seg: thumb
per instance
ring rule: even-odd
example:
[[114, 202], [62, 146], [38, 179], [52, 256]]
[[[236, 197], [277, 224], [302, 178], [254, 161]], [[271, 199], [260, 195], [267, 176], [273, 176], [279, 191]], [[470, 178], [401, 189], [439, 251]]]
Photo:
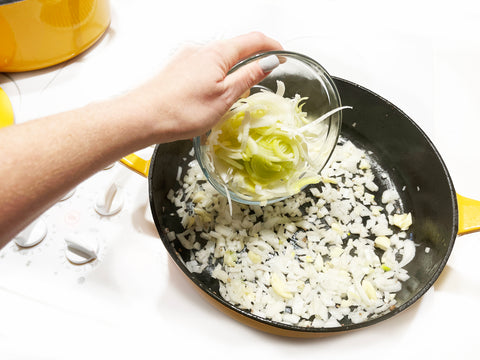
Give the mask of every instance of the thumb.
[[236, 101], [240, 96], [263, 79], [280, 64], [279, 58], [275, 55], [270, 55], [259, 60], [248, 64], [242, 67], [230, 74], [226, 77], [224, 83], [232, 102]]

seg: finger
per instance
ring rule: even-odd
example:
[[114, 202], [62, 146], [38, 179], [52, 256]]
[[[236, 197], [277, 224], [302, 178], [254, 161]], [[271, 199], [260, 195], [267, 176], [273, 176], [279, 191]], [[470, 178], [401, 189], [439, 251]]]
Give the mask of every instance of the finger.
[[277, 50], [283, 49], [280, 43], [273, 39], [266, 36], [259, 32], [253, 32], [235, 37], [229, 40], [217, 42], [214, 46], [217, 46], [218, 51], [221, 53], [224, 59], [227, 70], [228, 70], [239, 61], [259, 52]]
[[229, 101], [234, 102], [252, 87], [263, 79], [274, 69], [281, 63], [279, 59], [276, 55], [271, 55], [243, 66], [227, 76], [224, 81], [225, 87], [228, 91], [228, 95]]

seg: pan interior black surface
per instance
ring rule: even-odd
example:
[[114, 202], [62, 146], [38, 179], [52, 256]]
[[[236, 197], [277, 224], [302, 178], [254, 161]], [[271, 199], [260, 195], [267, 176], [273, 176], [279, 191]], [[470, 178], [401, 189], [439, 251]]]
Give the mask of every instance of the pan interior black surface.
[[406, 267], [411, 278], [403, 284], [401, 292], [397, 294], [397, 307], [378, 318], [359, 324], [346, 323], [337, 328], [303, 328], [282, 324], [259, 318], [232, 306], [223, 300], [218, 291], [218, 282], [206, 273], [194, 274], [187, 270], [183, 262], [188, 259], [188, 252], [176, 241], [171, 242], [167, 236], [168, 231], [182, 232], [183, 228], [176, 214], [176, 208], [167, 198], [168, 191], [178, 188], [177, 169], [181, 167], [183, 176], [193, 158], [192, 141], [182, 141], [158, 145], [152, 158], [149, 179], [150, 200], [154, 219], [160, 236], [167, 250], [180, 268], [189, 277], [205, 292], [221, 303], [244, 315], [260, 322], [294, 331], [307, 332], [332, 332], [348, 330], [372, 324], [395, 315], [413, 303], [428, 290], [443, 269], [450, 254], [458, 229], [456, 195], [448, 172], [440, 156], [432, 143], [418, 126], [400, 110], [386, 100], [364, 88], [341, 79], [335, 79], [343, 104], [352, 106], [354, 110], [344, 111], [341, 137], [342, 141], [348, 140], [368, 152], [375, 165], [375, 171], [388, 174], [387, 178], [378, 176], [381, 195], [383, 189], [392, 184], [396, 187], [401, 197], [402, 210], [412, 212], [414, 223], [410, 228], [408, 236], [418, 245], [415, 259]]

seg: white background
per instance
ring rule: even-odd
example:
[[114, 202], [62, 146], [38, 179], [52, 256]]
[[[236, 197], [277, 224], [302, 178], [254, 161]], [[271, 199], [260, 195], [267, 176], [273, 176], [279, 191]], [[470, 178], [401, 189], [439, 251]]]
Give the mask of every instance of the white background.
[[[103, 225], [110, 233], [109, 241], [96, 265], [79, 270], [65, 262], [54, 240], [28, 252], [14, 252], [11, 243], [0, 254], [0, 359], [151, 359], [171, 357], [202, 359], [284, 359], [329, 358], [333, 359], [480, 358], [477, 326], [480, 322], [480, 271], [477, 266], [480, 249], [480, 235], [474, 234], [459, 237], [446, 267], [440, 278], [421, 300], [395, 318], [356, 332], [319, 339], [289, 339], [259, 332], [233, 320], [205, 301], [169, 259], [151, 223], [130, 221], [130, 217], [147, 207], [146, 180], [136, 176], [131, 182], [131, 202], [137, 208]], [[480, 11], [474, 1], [287, 1], [261, 0], [236, 2], [222, 1], [198, 1], [112, 0], [112, 27], [95, 47], [75, 59], [49, 69], [21, 74], [0, 75], [0, 84], [8, 93], [13, 103], [17, 122], [23, 122], [39, 116], [72, 108], [126, 91], [151, 76], [184, 44], [208, 42], [255, 30], [264, 32], [280, 41], [287, 50], [299, 51], [316, 59], [332, 74], [359, 83], [388, 99], [408, 114], [430, 137], [440, 152], [452, 176], [457, 193], [480, 200], [478, 135], [480, 131], [478, 104], [480, 97]], [[59, 221], [68, 210], [68, 204], [49, 214], [49, 222]]]

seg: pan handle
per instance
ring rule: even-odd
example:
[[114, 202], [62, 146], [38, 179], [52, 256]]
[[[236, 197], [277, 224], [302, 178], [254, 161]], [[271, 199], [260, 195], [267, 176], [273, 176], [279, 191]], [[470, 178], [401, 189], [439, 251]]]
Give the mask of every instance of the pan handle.
[[0, 128], [8, 126], [14, 124], [14, 117], [13, 108], [11, 103], [7, 95], [4, 90], [0, 87]]
[[467, 234], [473, 232], [480, 231], [480, 201], [475, 200], [461, 196], [462, 195], [457, 194], [459, 225], [458, 235], [462, 235]]
[[[457, 194], [458, 210], [459, 224], [458, 234], [462, 235], [478, 231], [480, 231], [480, 201], [461, 196], [462, 195]], [[128, 155], [120, 160], [121, 163], [143, 176], [148, 177], [151, 159], [146, 160], [132, 153], [133, 154]]]
[[121, 163], [143, 176], [148, 178], [149, 169], [151, 160], [150, 159], [146, 160], [132, 153], [133, 154], [128, 155], [120, 160]]

